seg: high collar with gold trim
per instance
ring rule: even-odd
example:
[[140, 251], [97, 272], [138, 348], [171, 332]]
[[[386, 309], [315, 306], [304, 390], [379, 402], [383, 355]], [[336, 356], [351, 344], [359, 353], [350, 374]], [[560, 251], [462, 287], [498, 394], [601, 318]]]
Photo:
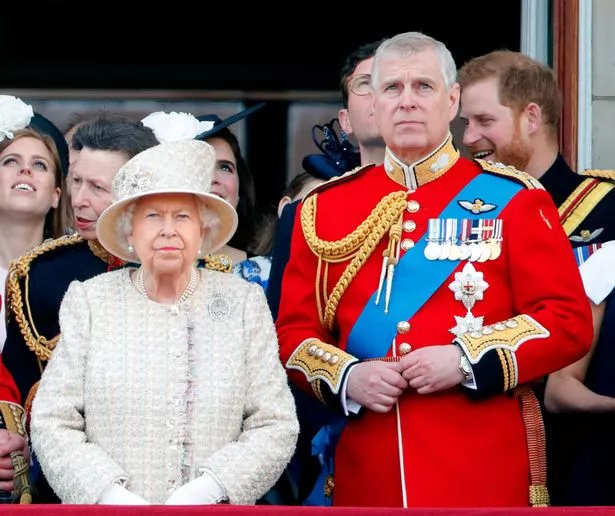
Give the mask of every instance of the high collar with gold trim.
[[96, 240], [88, 240], [88, 247], [96, 257], [100, 259], [110, 266], [114, 267], [118, 267], [122, 266], [126, 263], [119, 258], [116, 257], [109, 252]]
[[412, 164], [408, 165], [404, 163], [396, 157], [387, 146], [384, 159], [384, 168], [387, 174], [395, 181], [405, 186], [410, 190], [414, 190], [418, 187], [437, 179], [446, 173], [456, 162], [460, 155], [459, 151], [454, 146], [450, 132], [446, 139], [436, 150], [426, 157]]

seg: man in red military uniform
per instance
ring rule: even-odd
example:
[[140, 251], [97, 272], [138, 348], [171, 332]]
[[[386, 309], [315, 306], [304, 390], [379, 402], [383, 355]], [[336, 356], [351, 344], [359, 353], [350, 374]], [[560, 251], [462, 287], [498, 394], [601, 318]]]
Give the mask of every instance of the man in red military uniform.
[[316, 189], [303, 201], [293, 234], [290, 259], [285, 273], [277, 325], [282, 359], [292, 379], [324, 403], [339, 407], [340, 417], [322, 430], [313, 443], [323, 463], [323, 474], [311, 502], [347, 506], [506, 506], [547, 505], [544, 446], [539, 406], [528, 384], [578, 359], [588, 351], [592, 335], [591, 313], [575, 262], [552, 199], [530, 175], [500, 164], [462, 158], [452, 142], [448, 124], [457, 114], [459, 95], [455, 64], [446, 46], [420, 33], [404, 33], [382, 43], [376, 54], [372, 71], [375, 118], [387, 146], [384, 165], [365, 168], [333, 180]]

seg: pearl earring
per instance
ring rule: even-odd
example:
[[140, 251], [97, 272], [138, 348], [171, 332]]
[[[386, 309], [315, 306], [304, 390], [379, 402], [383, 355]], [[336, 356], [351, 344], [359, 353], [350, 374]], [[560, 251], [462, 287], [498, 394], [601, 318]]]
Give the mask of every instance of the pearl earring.
[[197, 252], [197, 256], [201, 257], [200, 256], [202, 255], [202, 251], [200, 247]]
[[127, 249], [128, 253], [132, 254], [134, 252], [134, 248], [132, 244], [129, 243], [127, 247]]

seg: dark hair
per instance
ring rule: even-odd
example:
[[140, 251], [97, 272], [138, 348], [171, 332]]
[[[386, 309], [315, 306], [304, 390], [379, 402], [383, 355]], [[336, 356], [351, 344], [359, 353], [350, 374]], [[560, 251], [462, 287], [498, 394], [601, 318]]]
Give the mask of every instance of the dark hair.
[[73, 112], [67, 119], [65, 123], [62, 127], [62, 133], [65, 135], [69, 134], [72, 130], [74, 134], [74, 132], [78, 127], [93, 117], [88, 114], [77, 112]]
[[303, 171], [294, 176], [294, 177], [290, 182], [283, 193], [282, 197], [288, 196], [292, 201], [302, 191], [306, 184], [307, 184], [311, 181], [320, 179], [322, 181], [326, 180], [316, 177], [307, 171]]
[[229, 128], [224, 128], [219, 130], [206, 139], [220, 138], [228, 143], [236, 160], [239, 186], [239, 199], [237, 208], [238, 220], [238, 227], [235, 233], [229, 242], [228, 245], [234, 248], [246, 251], [253, 252], [257, 222], [256, 197], [253, 177], [250, 172], [246, 161], [242, 155], [238, 140], [234, 133]]
[[362, 62], [375, 56], [375, 54], [377, 49], [386, 38], [384, 38], [379, 40], [369, 43], [360, 46], [352, 52], [348, 54], [343, 63], [340, 72], [340, 85], [342, 97], [342, 101], [344, 108], [348, 108], [348, 81], [350, 77], [354, 72], [357, 66]]
[[152, 130], [141, 123], [125, 116], [108, 113], [100, 113], [81, 124], [72, 138], [72, 146], [75, 150], [79, 151], [85, 148], [92, 150], [99, 150], [117, 152], [121, 153], [129, 159], [149, 148], [160, 144]]
[[63, 204], [67, 202], [65, 194], [65, 177], [59, 153], [54, 138], [48, 134], [35, 129], [31, 127], [26, 128], [15, 132], [13, 138], [8, 138], [0, 142], [0, 152], [17, 140], [24, 137], [29, 137], [38, 139], [44, 144], [51, 154], [53, 158], [54, 174], [55, 182], [54, 180], [55, 187], [60, 188], [61, 192], [58, 208], [52, 208], [46, 213], [43, 232], [43, 238], [59, 238], [64, 232], [65, 222], [63, 219], [64, 210], [62, 208]]
[[[254, 250], [255, 254], [260, 255], [270, 255], [273, 251], [276, 230], [278, 223], [278, 217], [277, 212], [274, 214], [270, 214], [265, 217], [261, 225], [262, 229], [258, 237]], [[293, 177], [293, 178], [287, 186], [282, 194], [282, 198], [287, 196], [292, 200], [289, 202], [298, 202], [303, 199], [295, 199], [297, 196], [310, 181], [319, 180], [324, 182], [324, 179], [317, 177], [306, 171], [302, 171]]]

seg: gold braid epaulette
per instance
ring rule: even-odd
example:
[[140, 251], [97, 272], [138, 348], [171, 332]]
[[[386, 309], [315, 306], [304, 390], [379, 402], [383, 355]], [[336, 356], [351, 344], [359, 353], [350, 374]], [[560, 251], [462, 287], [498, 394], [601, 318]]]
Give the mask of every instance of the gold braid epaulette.
[[501, 163], [482, 160], [477, 158], [475, 161], [479, 164], [484, 171], [500, 176], [506, 177], [519, 183], [520, 183], [529, 189], [535, 189], [544, 190], [544, 187], [541, 183], [528, 173], [517, 169], [510, 165], [505, 165]]
[[407, 191], [397, 191], [389, 194], [382, 199], [363, 222], [352, 232], [345, 237], [335, 241], [324, 241], [317, 236], [315, 226], [318, 194], [313, 194], [305, 200], [301, 212], [301, 220], [302, 228], [306, 241], [312, 252], [318, 256], [320, 269], [320, 262], [335, 263], [350, 259], [350, 262], [343, 272], [329, 297], [323, 290], [323, 296], [326, 303], [324, 314], [320, 308], [320, 276], [318, 272], [316, 291], [321, 321], [324, 327], [333, 330], [335, 315], [340, 300], [350, 283], [367, 260], [384, 236], [401, 217], [407, 204]]
[[[78, 235], [70, 235], [47, 241], [38, 246], [10, 263], [7, 276], [6, 295], [8, 302], [8, 307], [13, 313], [21, 333], [28, 348], [35, 353], [40, 360], [47, 361], [50, 357], [59, 339], [59, 334], [48, 340], [37, 332], [30, 310], [28, 299], [28, 276], [32, 261], [42, 255], [55, 249], [79, 243], [83, 241], [82, 237]], [[24, 297], [21, 292], [20, 281], [23, 277], [24, 281], [27, 316], [24, 312]]]
[[584, 176], [615, 181], [615, 170], [611, 169], [587, 169], [580, 172], [579, 171], [579, 175]]

